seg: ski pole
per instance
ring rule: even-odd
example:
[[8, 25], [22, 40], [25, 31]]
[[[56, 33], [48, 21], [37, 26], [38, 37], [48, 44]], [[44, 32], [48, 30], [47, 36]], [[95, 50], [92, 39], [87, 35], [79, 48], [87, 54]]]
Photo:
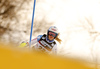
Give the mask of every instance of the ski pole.
[[34, 18], [35, 8], [36, 0], [34, 0], [33, 10], [32, 19], [31, 27], [30, 38], [29, 45], [29, 49], [31, 46], [31, 42], [32, 36], [33, 26]]

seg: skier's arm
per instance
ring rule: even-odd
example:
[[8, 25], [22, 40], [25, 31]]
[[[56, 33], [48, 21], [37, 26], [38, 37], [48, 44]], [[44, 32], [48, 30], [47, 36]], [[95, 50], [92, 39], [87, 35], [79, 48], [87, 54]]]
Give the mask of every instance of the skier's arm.
[[[36, 42], [37, 44], [37, 37], [31, 40], [31, 45], [35, 44]], [[29, 44], [28, 41], [27, 43]]]
[[[23, 41], [20, 45], [19, 47], [25, 47], [29, 46], [29, 42], [27, 42]], [[31, 45], [35, 44], [37, 41], [37, 37], [31, 40]]]
[[[31, 45], [33, 45], [39, 41], [42, 36], [43, 35], [38, 35], [37, 37], [31, 40]], [[23, 41], [20, 45], [19, 47], [22, 47], [29, 46], [29, 42], [27, 42]]]
[[[38, 35], [37, 37], [31, 40], [31, 45], [32, 45], [38, 42], [42, 36], [43, 35]], [[27, 43], [29, 44], [28, 41]]]

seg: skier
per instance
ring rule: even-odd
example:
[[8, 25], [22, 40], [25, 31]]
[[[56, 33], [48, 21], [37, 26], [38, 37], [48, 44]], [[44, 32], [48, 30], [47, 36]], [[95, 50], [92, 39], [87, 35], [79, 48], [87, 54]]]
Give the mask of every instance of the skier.
[[[51, 52], [55, 54], [57, 54], [57, 43], [54, 41], [56, 40], [60, 43], [61, 43], [61, 39], [58, 38], [59, 35], [57, 27], [53, 26], [52, 26], [48, 29], [47, 34], [46, 36], [46, 34], [40, 35], [39, 35], [35, 38], [31, 40], [31, 45], [37, 44], [34, 46], [33, 46], [35, 50], [36, 50], [49, 53]], [[28, 41], [25, 45], [25, 46], [29, 46], [29, 45]], [[22, 42], [21, 44], [25, 43], [26, 42]]]

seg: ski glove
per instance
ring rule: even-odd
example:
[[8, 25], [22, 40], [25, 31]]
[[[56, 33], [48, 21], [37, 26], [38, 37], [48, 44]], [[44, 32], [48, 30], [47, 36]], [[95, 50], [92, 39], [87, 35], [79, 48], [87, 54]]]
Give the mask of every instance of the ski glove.
[[24, 42], [24, 41], [20, 44], [21, 45], [17, 47], [25, 47], [29, 46], [28, 42]]

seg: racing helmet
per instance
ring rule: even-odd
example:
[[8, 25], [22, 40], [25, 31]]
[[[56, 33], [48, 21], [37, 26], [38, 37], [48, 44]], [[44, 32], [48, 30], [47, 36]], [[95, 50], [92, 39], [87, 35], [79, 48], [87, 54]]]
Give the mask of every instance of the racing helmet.
[[47, 34], [47, 36], [50, 35], [54, 37], [55, 38], [56, 38], [58, 34], [58, 30], [56, 26], [52, 26], [48, 29]]

